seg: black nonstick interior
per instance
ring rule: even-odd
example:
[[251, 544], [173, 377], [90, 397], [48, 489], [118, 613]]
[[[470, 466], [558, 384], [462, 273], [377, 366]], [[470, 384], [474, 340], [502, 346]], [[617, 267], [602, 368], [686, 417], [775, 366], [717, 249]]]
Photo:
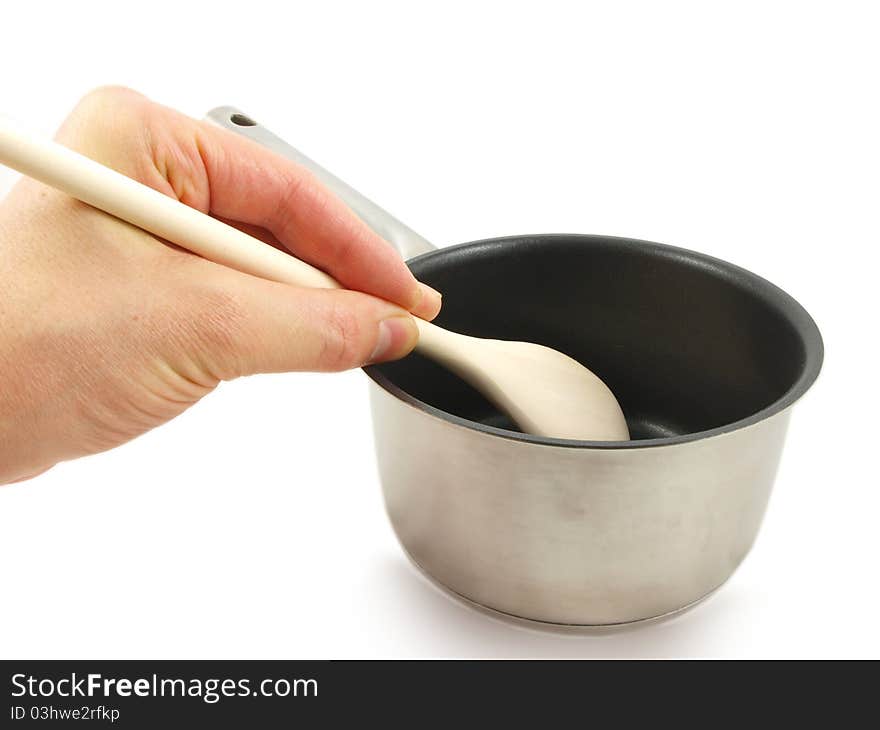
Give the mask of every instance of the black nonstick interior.
[[[409, 263], [416, 276], [445, 294], [438, 325], [476, 336], [533, 341], [553, 347], [579, 360], [603, 378], [621, 402], [633, 439], [674, 439], [726, 427], [746, 419], [763, 417], [794, 402], [816, 378], [822, 361], [822, 340], [812, 319], [792, 298], [762, 278], [728, 263], [686, 250], [643, 241], [600, 236], [546, 235], [493, 239], [447, 248], [418, 257]], [[407, 399], [486, 426], [515, 430], [514, 426], [473, 389], [431, 361], [415, 354], [401, 361], [368, 368], [368, 373], [381, 385]]]

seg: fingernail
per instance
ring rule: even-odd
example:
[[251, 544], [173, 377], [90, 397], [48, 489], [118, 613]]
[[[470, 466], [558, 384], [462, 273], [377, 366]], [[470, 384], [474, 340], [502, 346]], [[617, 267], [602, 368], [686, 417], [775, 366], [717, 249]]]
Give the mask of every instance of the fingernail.
[[421, 294], [421, 298], [418, 304], [414, 309], [416, 313], [426, 319], [433, 319], [440, 310], [442, 303], [442, 296], [440, 292], [426, 284], [420, 282], [419, 287]]
[[369, 358], [369, 363], [381, 362], [402, 357], [410, 352], [417, 341], [418, 333], [414, 322], [411, 317], [396, 316], [380, 321], [378, 329], [378, 335], [375, 347]]

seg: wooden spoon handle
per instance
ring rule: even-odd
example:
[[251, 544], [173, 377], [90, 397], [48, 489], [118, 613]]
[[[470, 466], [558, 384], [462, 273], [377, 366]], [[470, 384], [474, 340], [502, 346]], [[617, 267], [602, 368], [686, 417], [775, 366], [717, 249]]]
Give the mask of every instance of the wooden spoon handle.
[[130, 178], [100, 164], [55, 142], [34, 136], [6, 120], [0, 119], [0, 162], [67, 194], [164, 239], [179, 245], [207, 259], [262, 278], [304, 287], [319, 288], [340, 288], [340, 284], [327, 274], [302, 261]]

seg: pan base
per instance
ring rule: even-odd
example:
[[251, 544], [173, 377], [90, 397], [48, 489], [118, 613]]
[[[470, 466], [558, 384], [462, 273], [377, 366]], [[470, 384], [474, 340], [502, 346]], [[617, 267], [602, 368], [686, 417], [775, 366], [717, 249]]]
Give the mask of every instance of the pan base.
[[585, 636], [624, 632], [668, 621], [688, 612], [713, 596], [726, 584], [727, 580], [693, 601], [669, 612], [636, 620], [605, 624], [564, 624], [533, 619], [504, 612], [474, 601], [450, 588], [432, 577], [401, 544], [404, 555], [422, 578], [429, 583], [432, 588], [439, 591], [447, 598], [458, 604], [473, 610], [495, 621], [521, 629], [543, 633], [550, 633], [577, 636]]

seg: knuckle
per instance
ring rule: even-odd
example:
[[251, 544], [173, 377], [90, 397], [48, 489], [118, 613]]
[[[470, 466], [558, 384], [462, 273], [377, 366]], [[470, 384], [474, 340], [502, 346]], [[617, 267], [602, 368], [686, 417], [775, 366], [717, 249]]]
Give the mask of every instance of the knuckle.
[[345, 306], [341, 303], [335, 303], [327, 319], [322, 344], [322, 348], [319, 358], [322, 368], [331, 371], [339, 371], [362, 365], [365, 359], [361, 348], [362, 332], [362, 323], [352, 308]]
[[79, 114], [91, 115], [105, 113], [109, 110], [116, 110], [122, 107], [130, 108], [133, 104], [139, 106], [146, 102], [146, 98], [139, 93], [127, 87], [118, 85], [103, 85], [95, 88], [85, 94], [78, 103], [75, 111]]
[[191, 289], [187, 295], [191, 299], [190, 303], [183, 306], [183, 311], [193, 312], [194, 316], [184, 319], [178, 336], [184, 349], [189, 352], [196, 368], [192, 380], [200, 380], [203, 375], [208, 382], [233, 379], [249, 373], [247, 362], [248, 347], [246, 338], [247, 328], [245, 307], [233, 293], [216, 288], [196, 287]]
[[58, 132], [58, 138], [80, 152], [133, 177], [142, 178], [149, 151], [152, 134], [151, 130], [157, 125], [154, 116], [156, 106], [139, 93], [124, 87], [110, 86], [96, 88], [81, 98]]
[[286, 175], [281, 193], [278, 197], [277, 204], [268, 216], [260, 222], [261, 225], [279, 235], [284, 235], [291, 219], [291, 214], [299, 209], [299, 202], [304, 190], [318, 181], [307, 171], [303, 171], [303, 174], [294, 174]]

